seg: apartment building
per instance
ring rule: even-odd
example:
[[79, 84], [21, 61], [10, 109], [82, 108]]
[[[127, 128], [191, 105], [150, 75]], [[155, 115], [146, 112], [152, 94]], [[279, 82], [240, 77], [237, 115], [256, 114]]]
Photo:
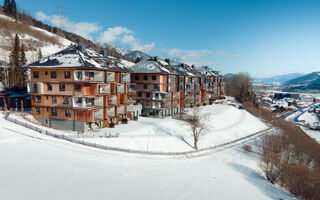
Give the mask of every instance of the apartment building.
[[137, 92], [135, 98], [137, 103], [141, 103], [143, 107], [142, 114], [146, 116], [163, 117], [181, 112], [182, 108], [207, 105], [223, 95], [222, 90], [222, 85], [219, 81], [223, 80], [218, 78], [220, 75], [207, 67], [197, 69], [193, 66], [185, 65], [187, 64], [170, 65], [170, 63], [161, 62], [158, 58], [154, 57], [154, 58], [140, 62], [130, 67], [132, 75], [131, 78], [131, 82], [136, 84], [137, 88]]
[[103, 127], [112, 127], [120, 122], [125, 123], [136, 116], [133, 106], [135, 102], [133, 98], [135, 95], [135, 88], [131, 83], [130, 79], [131, 74], [129, 70], [118, 63], [116, 59], [111, 59], [103, 52], [104, 55], [99, 54], [92, 50], [87, 49], [80, 45], [74, 45], [64, 50], [26, 66], [30, 71], [30, 79], [28, 83], [28, 91], [32, 96], [32, 113], [35, 118], [44, 124], [50, 127], [58, 128], [76, 131], [85, 131]]
[[132, 75], [130, 81], [136, 85], [136, 94], [135, 99], [137, 103], [142, 104], [143, 108], [142, 115], [147, 116], [162, 117], [173, 114], [179, 113], [182, 105], [181, 100], [182, 96], [178, 91], [177, 85], [178, 81], [174, 70], [171, 69], [167, 66], [162, 65], [157, 58], [153, 58], [148, 60], [142, 61], [130, 67]]

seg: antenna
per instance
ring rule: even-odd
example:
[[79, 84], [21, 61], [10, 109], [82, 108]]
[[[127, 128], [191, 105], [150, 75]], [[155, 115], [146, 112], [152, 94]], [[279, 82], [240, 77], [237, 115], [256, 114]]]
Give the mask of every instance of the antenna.
[[57, 24], [58, 28], [62, 28], [61, 27], [63, 23], [63, 19], [65, 14], [64, 8], [66, 7], [61, 3], [59, 3], [59, 5], [57, 7], [58, 25]]

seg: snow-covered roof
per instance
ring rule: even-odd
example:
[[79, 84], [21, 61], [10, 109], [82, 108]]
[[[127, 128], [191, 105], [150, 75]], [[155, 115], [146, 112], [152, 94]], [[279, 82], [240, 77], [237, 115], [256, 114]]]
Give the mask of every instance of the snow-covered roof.
[[104, 69], [118, 71], [129, 71], [127, 67], [130, 63], [126, 62], [122, 62], [122, 60], [116, 58], [110, 57], [106, 57], [99, 53], [89, 48], [86, 48], [81, 51], [80, 45], [74, 45], [47, 57], [45, 57], [25, 67], [32, 68], [59, 68], [64, 67], [79, 68], [83, 67], [84, 68], [89, 68]]
[[158, 73], [169, 74], [173, 74], [176, 73], [167, 66], [162, 65], [161, 62], [158, 62], [152, 59], [147, 59], [149, 60], [145, 60], [138, 63], [129, 67], [130, 71], [134, 73]]

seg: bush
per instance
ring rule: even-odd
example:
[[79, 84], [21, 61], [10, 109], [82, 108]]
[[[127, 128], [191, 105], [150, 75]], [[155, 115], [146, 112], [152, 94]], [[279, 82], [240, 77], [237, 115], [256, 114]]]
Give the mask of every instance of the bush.
[[245, 152], [252, 152], [252, 147], [250, 145], [246, 144], [242, 146], [244, 147], [243, 148]]
[[243, 103], [244, 107], [252, 114], [263, 119], [280, 130], [276, 134], [265, 136], [262, 143], [263, 152], [261, 156], [261, 163], [260, 165], [267, 179], [272, 183], [278, 183], [294, 195], [303, 199], [316, 200], [320, 198], [320, 145], [301, 130], [300, 127], [293, 123], [274, 116], [272, 112], [268, 110], [256, 107], [251, 103], [245, 102], [247, 103]]

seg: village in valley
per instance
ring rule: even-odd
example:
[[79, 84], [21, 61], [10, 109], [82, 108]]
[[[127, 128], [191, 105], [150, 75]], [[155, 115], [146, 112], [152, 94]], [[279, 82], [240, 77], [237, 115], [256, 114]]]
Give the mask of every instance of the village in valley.
[[[247, 62], [241, 63], [246, 57], [239, 53], [216, 50], [193, 50], [162, 47], [166, 45], [178, 45], [178, 38], [188, 37], [188, 33], [175, 36], [179, 26], [171, 26], [159, 28], [159, 22], [143, 23], [152, 30], [170, 30], [171, 34], [160, 35], [163, 41], [147, 43], [135, 37], [141, 33], [122, 26], [107, 27], [101, 25], [110, 13], [118, 14], [121, 3], [101, 2], [94, 7], [108, 7], [108, 13], [88, 11], [82, 16], [88, 18], [83, 22], [76, 22], [78, 14], [73, 16], [75, 21], [66, 16], [66, 5], [73, 9], [83, 12], [84, 7], [76, 2], [54, 2], [57, 12], [51, 15], [40, 10], [46, 10], [43, 2], [39, 1], [39, 10], [19, 0], [4, 0], [0, 5], [0, 156], [1, 160], [0, 183], [0, 199], [140, 199], [144, 200], [157, 199], [267, 199], [299, 199], [318, 200], [320, 195], [320, 87], [320, 73], [292, 73], [268, 77], [257, 77], [257, 67], [246, 68]], [[217, 6], [229, 12], [232, 7], [216, 2], [186, 2], [184, 6], [202, 6], [203, 14], [220, 16], [219, 12], [208, 12], [207, 7], [213, 9]], [[147, 13], [131, 15], [131, 11], [122, 11], [115, 21], [139, 27], [139, 18]], [[173, 13], [171, 8], [161, 10], [166, 14], [173, 14], [182, 21], [187, 20], [177, 15], [176, 10], [190, 11], [189, 7], [181, 7], [170, 1], [165, 3], [175, 8]], [[164, 3], [129, 1], [130, 7], [138, 10], [145, 6], [162, 7]], [[205, 33], [197, 39], [190, 29], [190, 37], [202, 45]], [[192, 22], [198, 25], [209, 23], [218, 26], [218, 21]], [[254, 2], [257, 9], [267, 5]], [[97, 22], [86, 22], [96, 15]]]

